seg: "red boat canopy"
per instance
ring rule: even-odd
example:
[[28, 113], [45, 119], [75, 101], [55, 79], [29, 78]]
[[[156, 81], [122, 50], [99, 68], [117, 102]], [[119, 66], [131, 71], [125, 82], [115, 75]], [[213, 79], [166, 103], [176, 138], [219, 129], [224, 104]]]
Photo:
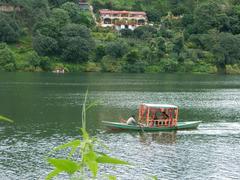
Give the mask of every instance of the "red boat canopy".
[[139, 120], [140, 122], [145, 124], [148, 126], [155, 126], [160, 127], [164, 125], [166, 126], [170, 126], [172, 127], [177, 125], [178, 117], [178, 107], [174, 105], [164, 104], [150, 104], [144, 103], [140, 105], [139, 110]]

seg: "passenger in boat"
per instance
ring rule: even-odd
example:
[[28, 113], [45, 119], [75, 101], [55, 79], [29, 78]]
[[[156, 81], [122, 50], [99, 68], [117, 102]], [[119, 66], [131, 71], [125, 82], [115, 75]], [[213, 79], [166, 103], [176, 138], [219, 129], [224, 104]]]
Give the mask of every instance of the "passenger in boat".
[[129, 125], [136, 125], [137, 123], [135, 119], [135, 116], [133, 115], [125, 122]]
[[163, 111], [161, 115], [162, 119], [164, 119], [165, 120], [169, 118], [169, 115], [165, 113], [167, 112]]
[[164, 110], [161, 115], [161, 119], [165, 121], [160, 124], [162, 125], [167, 125], [168, 123], [169, 116]]
[[158, 127], [156, 126], [158, 126], [158, 122], [159, 118], [158, 119], [157, 113], [155, 113], [154, 118], [154, 126]]

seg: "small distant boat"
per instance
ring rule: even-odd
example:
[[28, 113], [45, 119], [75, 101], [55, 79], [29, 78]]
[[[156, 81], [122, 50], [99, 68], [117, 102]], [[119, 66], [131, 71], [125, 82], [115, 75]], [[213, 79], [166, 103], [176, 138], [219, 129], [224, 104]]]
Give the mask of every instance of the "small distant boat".
[[186, 130], [197, 129], [201, 121], [200, 121], [178, 122], [178, 116], [179, 112], [178, 107], [174, 105], [162, 104], [147, 104], [145, 103], [140, 105], [139, 110], [138, 119], [138, 123], [136, 124], [130, 124], [119, 122], [113, 122], [103, 121], [103, 124], [108, 128], [114, 130], [123, 130], [142, 131], [150, 132], [163, 131], [167, 131]]
[[65, 73], [65, 72], [64, 68], [58, 68], [53, 71], [51, 72], [55, 73], [59, 73], [61, 74]]

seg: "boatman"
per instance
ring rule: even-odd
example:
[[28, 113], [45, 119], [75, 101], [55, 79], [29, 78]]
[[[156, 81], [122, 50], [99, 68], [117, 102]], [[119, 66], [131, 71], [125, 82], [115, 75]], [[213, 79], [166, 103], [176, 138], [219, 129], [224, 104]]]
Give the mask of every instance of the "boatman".
[[135, 119], [135, 116], [133, 114], [127, 121], [126, 123], [129, 125], [136, 125], [137, 123]]

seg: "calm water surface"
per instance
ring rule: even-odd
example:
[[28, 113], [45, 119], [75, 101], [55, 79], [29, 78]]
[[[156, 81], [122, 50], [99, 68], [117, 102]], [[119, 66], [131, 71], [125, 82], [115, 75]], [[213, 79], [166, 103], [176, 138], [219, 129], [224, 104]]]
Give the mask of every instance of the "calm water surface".
[[[97, 100], [101, 102], [99, 106], [89, 112], [88, 121], [88, 128], [92, 135], [95, 135], [113, 150], [108, 153], [133, 163], [135, 166], [113, 168], [109, 166], [102, 167], [105, 172], [117, 175], [118, 179], [148, 179], [150, 175], [155, 175], [160, 179], [240, 179], [240, 76], [168, 74], [104, 74], [98, 73], [68, 74], [60, 75], [48, 73], [0, 73], [0, 114], [10, 117], [16, 121], [13, 125], [0, 123], [0, 179], [43, 179], [52, 168], [44, 160], [45, 155], [55, 146], [79, 137], [79, 132], [81, 112], [81, 105], [85, 91], [89, 88], [91, 100]], [[146, 133], [142, 134], [125, 132], [119, 133], [110, 133], [105, 131], [100, 121], [117, 121], [121, 118], [126, 118], [136, 111], [138, 105], [143, 102], [174, 104], [180, 106], [180, 121], [192, 121], [199, 120], [203, 121], [198, 130], [188, 131], [179, 131], [175, 133]], [[67, 178], [63, 176], [57, 179]]]

